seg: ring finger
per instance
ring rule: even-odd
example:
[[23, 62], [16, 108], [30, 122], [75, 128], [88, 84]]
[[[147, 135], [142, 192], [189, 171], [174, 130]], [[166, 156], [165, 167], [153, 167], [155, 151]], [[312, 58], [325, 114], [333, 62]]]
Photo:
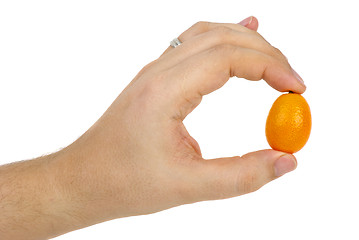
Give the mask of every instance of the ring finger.
[[236, 31], [231, 28], [224, 26], [219, 26], [207, 32], [197, 35], [188, 40], [184, 42], [182, 46], [174, 51], [172, 51], [161, 57], [158, 62], [162, 62], [159, 66], [163, 69], [165, 69], [176, 65], [187, 58], [198, 53], [214, 47], [218, 45], [224, 45], [228, 44], [244, 48], [252, 49], [266, 54], [271, 56], [284, 63], [289, 65], [285, 56], [276, 48], [272, 46], [262, 37], [259, 34], [251, 32], [244, 32]]
[[[177, 39], [183, 42], [188, 40], [195, 36], [211, 30], [220, 26], [222, 26], [230, 28], [234, 30], [242, 32], [249, 31], [256, 31], [258, 28], [258, 20], [254, 17], [252, 16], [245, 19], [239, 23], [238, 24], [226, 23], [220, 23], [202, 22], [198, 22], [191, 27], [180, 35]], [[161, 56], [164, 55], [174, 48], [170, 45], [164, 52]]]

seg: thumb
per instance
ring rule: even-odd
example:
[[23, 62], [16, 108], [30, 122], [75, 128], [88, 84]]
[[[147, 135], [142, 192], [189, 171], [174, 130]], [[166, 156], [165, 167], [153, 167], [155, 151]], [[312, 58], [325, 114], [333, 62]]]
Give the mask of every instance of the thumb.
[[267, 183], [295, 169], [297, 165], [296, 159], [293, 155], [273, 150], [262, 150], [260, 151], [252, 152], [240, 157], [223, 158], [210, 160], [205, 161], [205, 166], [202, 168], [199, 180], [199, 188], [196, 192], [201, 194], [201, 200], [209, 200], [233, 197], [241, 195], [255, 191]]

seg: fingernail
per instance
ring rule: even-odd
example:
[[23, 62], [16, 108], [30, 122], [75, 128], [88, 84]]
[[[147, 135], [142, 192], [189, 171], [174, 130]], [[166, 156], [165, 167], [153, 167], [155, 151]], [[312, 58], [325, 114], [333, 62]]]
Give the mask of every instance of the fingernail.
[[303, 80], [299, 75], [293, 68], [292, 70], [294, 75], [297, 79], [298, 81], [301, 85], [305, 86], [305, 84]]
[[252, 21], [253, 17], [251, 16], [247, 18], [238, 23], [239, 24], [243, 26], [245, 26], [249, 25]]
[[279, 177], [295, 169], [297, 165], [297, 162], [294, 156], [290, 154], [284, 154], [286, 155], [282, 155], [279, 159], [277, 159], [274, 165], [275, 174], [278, 178]]

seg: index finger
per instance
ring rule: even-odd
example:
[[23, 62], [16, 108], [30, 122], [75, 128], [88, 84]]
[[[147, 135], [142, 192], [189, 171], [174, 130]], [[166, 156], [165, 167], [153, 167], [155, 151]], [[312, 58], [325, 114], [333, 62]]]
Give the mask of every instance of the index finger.
[[303, 93], [306, 88], [304, 84], [298, 77], [291, 67], [272, 56], [256, 50], [226, 44], [220, 45], [197, 54], [168, 70], [170, 76], [174, 76], [171, 81], [164, 83], [170, 96], [165, 96], [173, 100], [168, 102], [168, 106], [174, 117], [182, 120], [200, 103], [202, 96], [210, 93], [220, 88], [227, 82], [229, 78], [234, 76], [251, 80], [257, 80], [264, 79], [270, 86], [279, 91], [291, 91], [299, 93]]

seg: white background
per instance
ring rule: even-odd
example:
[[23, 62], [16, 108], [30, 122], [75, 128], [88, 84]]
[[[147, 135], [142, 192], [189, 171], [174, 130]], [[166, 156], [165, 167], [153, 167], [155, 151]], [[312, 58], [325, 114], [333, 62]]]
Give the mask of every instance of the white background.
[[[77, 0], [47, 1], [13, 1], [1, 0], [0, 5], [0, 164], [31, 158], [58, 150], [74, 141], [97, 120], [122, 90], [145, 64], [157, 58], [168, 45], [170, 41], [197, 21], [238, 22], [250, 15], [256, 16], [260, 23], [259, 32], [273, 45], [279, 48], [288, 58], [293, 67], [303, 78], [307, 86], [304, 96], [310, 104], [313, 120], [312, 134], [305, 148], [296, 154], [299, 164], [297, 170], [265, 186], [255, 193], [226, 200], [204, 202], [178, 207], [151, 215], [126, 218], [108, 222], [73, 232], [57, 238], [61, 240], [82, 239], [263, 239], [359, 239], [358, 225], [359, 219], [359, 177], [358, 136], [359, 132], [358, 61], [358, 28], [359, 18], [355, 1], [341, 1], [231, 0], [205, 1], [201, 0], [179, 1], [81, 1]], [[271, 105], [280, 94], [262, 82], [253, 82], [233, 78], [223, 88], [204, 98], [203, 103], [184, 121], [189, 131], [198, 141], [205, 158], [239, 155], [256, 150], [268, 148], [264, 131], [265, 120]]]

